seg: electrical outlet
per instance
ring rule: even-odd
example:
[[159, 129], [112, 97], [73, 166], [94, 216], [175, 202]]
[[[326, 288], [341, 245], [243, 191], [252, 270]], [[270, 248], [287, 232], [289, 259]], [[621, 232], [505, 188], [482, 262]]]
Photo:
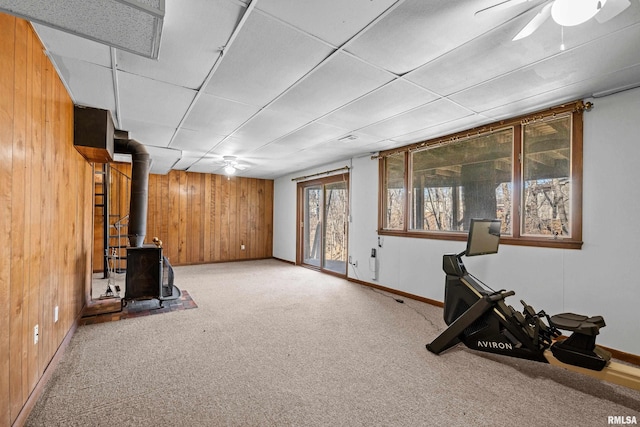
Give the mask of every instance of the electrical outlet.
[[245, 250], [245, 246], [243, 243], [241, 246], [241, 250], [245, 251], [243, 250]]
[[58, 320], [59, 316], [59, 310], [58, 306], [55, 306], [54, 309], [54, 322], [55, 324]]
[[34, 345], [38, 343], [39, 337], [39, 327], [40, 326], [36, 325], [34, 327]]

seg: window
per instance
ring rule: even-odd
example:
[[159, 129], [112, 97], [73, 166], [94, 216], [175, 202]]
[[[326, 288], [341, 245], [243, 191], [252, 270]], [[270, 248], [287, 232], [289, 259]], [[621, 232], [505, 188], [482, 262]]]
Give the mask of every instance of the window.
[[380, 153], [381, 180], [379, 233], [431, 238], [459, 240], [465, 239], [471, 218], [498, 218], [502, 220], [502, 242], [508, 244], [581, 248], [582, 111], [591, 105], [579, 103], [563, 106], [530, 116], [522, 117], [447, 137]]
[[405, 225], [405, 203], [406, 205], [405, 190], [406, 186], [405, 181], [406, 170], [405, 163], [405, 153], [398, 153], [387, 157], [384, 163], [384, 186], [385, 190], [382, 212], [385, 229], [396, 230], [403, 230]]

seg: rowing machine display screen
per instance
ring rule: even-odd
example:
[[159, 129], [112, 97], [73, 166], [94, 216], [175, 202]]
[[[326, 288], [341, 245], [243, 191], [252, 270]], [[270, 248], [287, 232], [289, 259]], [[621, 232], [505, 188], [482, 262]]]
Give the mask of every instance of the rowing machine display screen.
[[467, 247], [465, 253], [466, 257], [471, 256], [490, 254], [494, 254], [498, 252], [501, 224], [501, 220], [497, 219], [471, 219], [467, 243]]

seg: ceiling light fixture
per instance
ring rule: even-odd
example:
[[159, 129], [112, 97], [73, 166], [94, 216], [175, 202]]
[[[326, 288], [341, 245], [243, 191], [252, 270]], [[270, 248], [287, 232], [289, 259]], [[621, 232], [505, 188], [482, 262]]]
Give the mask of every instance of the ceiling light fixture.
[[224, 172], [228, 175], [232, 175], [234, 174], [236, 170], [234, 166], [230, 164], [227, 164], [224, 168]]
[[596, 15], [608, 0], [555, 0], [551, 8], [551, 15], [555, 22], [563, 26], [575, 26], [584, 23]]

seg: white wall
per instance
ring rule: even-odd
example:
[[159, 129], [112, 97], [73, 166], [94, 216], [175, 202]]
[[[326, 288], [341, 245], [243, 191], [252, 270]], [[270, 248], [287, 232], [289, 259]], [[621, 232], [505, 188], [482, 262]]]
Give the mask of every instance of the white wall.
[[[519, 309], [522, 298], [538, 310], [542, 309], [551, 314], [568, 311], [589, 315], [603, 315], [607, 324], [597, 339], [600, 344], [640, 356], [640, 275], [636, 269], [640, 262], [640, 88], [593, 100], [593, 110], [584, 113], [583, 238], [584, 244], [581, 250], [569, 250], [502, 245], [497, 255], [464, 259], [467, 269], [494, 289], [510, 289], [517, 293], [507, 302]], [[442, 301], [444, 292], [443, 253], [463, 252], [465, 242], [457, 242], [387, 236], [382, 236], [382, 247], [378, 248], [377, 223], [378, 163], [367, 156], [351, 159], [351, 221], [349, 225], [349, 253], [359, 266], [348, 268], [350, 277], [436, 300]], [[296, 183], [287, 176], [275, 180], [274, 209], [274, 257], [295, 261], [295, 231]], [[370, 248], [378, 249], [379, 277], [374, 281], [369, 270]], [[344, 166], [348, 161], [298, 173], [304, 175]]]

